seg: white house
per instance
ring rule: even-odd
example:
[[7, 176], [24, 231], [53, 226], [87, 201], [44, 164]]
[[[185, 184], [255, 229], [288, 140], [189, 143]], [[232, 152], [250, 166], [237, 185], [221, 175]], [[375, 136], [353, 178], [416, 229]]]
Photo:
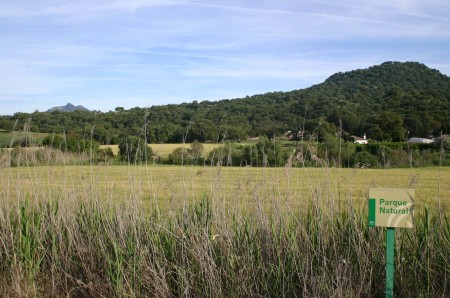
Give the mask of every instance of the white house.
[[366, 134], [364, 134], [362, 138], [357, 136], [351, 136], [356, 144], [368, 144], [368, 141], [366, 137]]

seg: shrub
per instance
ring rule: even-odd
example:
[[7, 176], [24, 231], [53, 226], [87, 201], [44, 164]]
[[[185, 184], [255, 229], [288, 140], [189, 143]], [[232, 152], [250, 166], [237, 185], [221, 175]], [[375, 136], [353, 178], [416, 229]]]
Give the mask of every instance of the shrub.
[[351, 166], [356, 167], [361, 167], [374, 168], [378, 167], [378, 163], [377, 158], [368, 152], [362, 151], [364, 152], [358, 152], [353, 155], [350, 159]]
[[191, 165], [196, 165], [203, 164], [205, 160], [202, 156], [203, 152], [203, 145], [197, 141], [194, 141], [190, 146], [190, 148], [186, 148], [180, 147], [175, 149], [168, 157], [168, 163], [178, 165], [188, 164]]

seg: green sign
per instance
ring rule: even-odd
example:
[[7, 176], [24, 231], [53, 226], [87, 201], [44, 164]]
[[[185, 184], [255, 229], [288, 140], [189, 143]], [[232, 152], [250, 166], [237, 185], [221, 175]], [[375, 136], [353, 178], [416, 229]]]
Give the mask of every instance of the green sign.
[[368, 223], [370, 227], [384, 227], [407, 228], [413, 228], [413, 215], [414, 189], [393, 189], [371, 188], [369, 191], [369, 202], [368, 200], [369, 210]]
[[413, 228], [413, 223], [414, 189], [393, 189], [371, 188], [369, 191], [369, 198], [368, 205], [369, 209], [368, 220], [369, 227], [387, 227], [386, 232], [386, 298], [392, 298], [394, 295], [394, 280], [395, 228], [401, 227], [404, 228]]

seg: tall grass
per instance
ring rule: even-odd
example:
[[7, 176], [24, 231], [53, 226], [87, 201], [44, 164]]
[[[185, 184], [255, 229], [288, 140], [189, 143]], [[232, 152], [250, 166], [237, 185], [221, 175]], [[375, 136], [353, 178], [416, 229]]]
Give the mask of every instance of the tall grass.
[[[364, 211], [347, 208], [338, 213], [323, 211], [311, 201], [306, 212], [288, 218], [270, 214], [260, 214], [256, 217], [244, 216], [235, 214], [227, 220], [217, 220], [208, 198], [202, 200], [184, 213], [177, 214], [170, 220], [138, 211], [124, 210], [94, 203], [60, 206], [56, 203], [31, 205], [26, 201], [19, 204], [18, 208], [1, 208], [1, 292], [8, 296], [38, 296], [50, 294], [54, 296], [189, 296], [193, 297], [248, 296], [291, 297], [332, 296], [345, 297], [382, 296], [384, 289], [384, 234], [382, 229], [368, 229]], [[446, 216], [441, 220], [436, 215], [427, 212], [416, 215], [415, 229], [398, 231], [396, 253], [396, 276], [395, 293], [401, 297], [446, 297], [449, 293], [449, 269], [450, 225]]]
[[[0, 294], [10, 297], [38, 296], [99, 297], [170, 297], [175, 296], [198, 297], [371, 297], [384, 296], [385, 253], [383, 228], [368, 228], [366, 212], [364, 186], [354, 192], [342, 177], [345, 173], [328, 168], [309, 170], [280, 169], [275, 176], [270, 169], [230, 169], [231, 176], [247, 170], [238, 183], [232, 187], [226, 170], [219, 167], [167, 168], [168, 172], [158, 172], [159, 168], [126, 166], [97, 171], [97, 167], [58, 167], [2, 169], [0, 197], [3, 203], [0, 209]], [[394, 293], [400, 297], [448, 297], [450, 268], [450, 222], [448, 216], [448, 186], [442, 190], [444, 199], [440, 207], [431, 207], [434, 201], [416, 200], [421, 206], [415, 214], [415, 229], [397, 229]], [[176, 171], [163, 179], [181, 185], [177, 194], [158, 190], [171, 184], [155, 184], [161, 174]], [[114, 169], [126, 173], [127, 185], [120, 189], [114, 181], [107, 185], [106, 179], [113, 178]], [[415, 187], [420, 197], [422, 192], [418, 177], [408, 174], [398, 184]], [[366, 176], [366, 187], [387, 184], [380, 177], [372, 181]], [[50, 172], [47, 184], [42, 182], [43, 170]], [[271, 182], [277, 177], [287, 183], [282, 185]], [[201, 178], [209, 187], [197, 186]], [[379, 170], [376, 175], [390, 173]]]

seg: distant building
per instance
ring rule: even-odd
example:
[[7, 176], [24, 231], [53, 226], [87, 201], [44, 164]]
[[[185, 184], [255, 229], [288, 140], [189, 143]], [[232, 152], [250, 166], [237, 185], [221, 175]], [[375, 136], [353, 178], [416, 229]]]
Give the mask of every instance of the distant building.
[[356, 144], [368, 144], [368, 141], [366, 137], [366, 134], [364, 134], [363, 137], [353, 136], [351, 136]]
[[406, 142], [411, 143], [419, 143], [428, 144], [433, 143], [433, 140], [425, 138], [413, 137], [411, 138]]

